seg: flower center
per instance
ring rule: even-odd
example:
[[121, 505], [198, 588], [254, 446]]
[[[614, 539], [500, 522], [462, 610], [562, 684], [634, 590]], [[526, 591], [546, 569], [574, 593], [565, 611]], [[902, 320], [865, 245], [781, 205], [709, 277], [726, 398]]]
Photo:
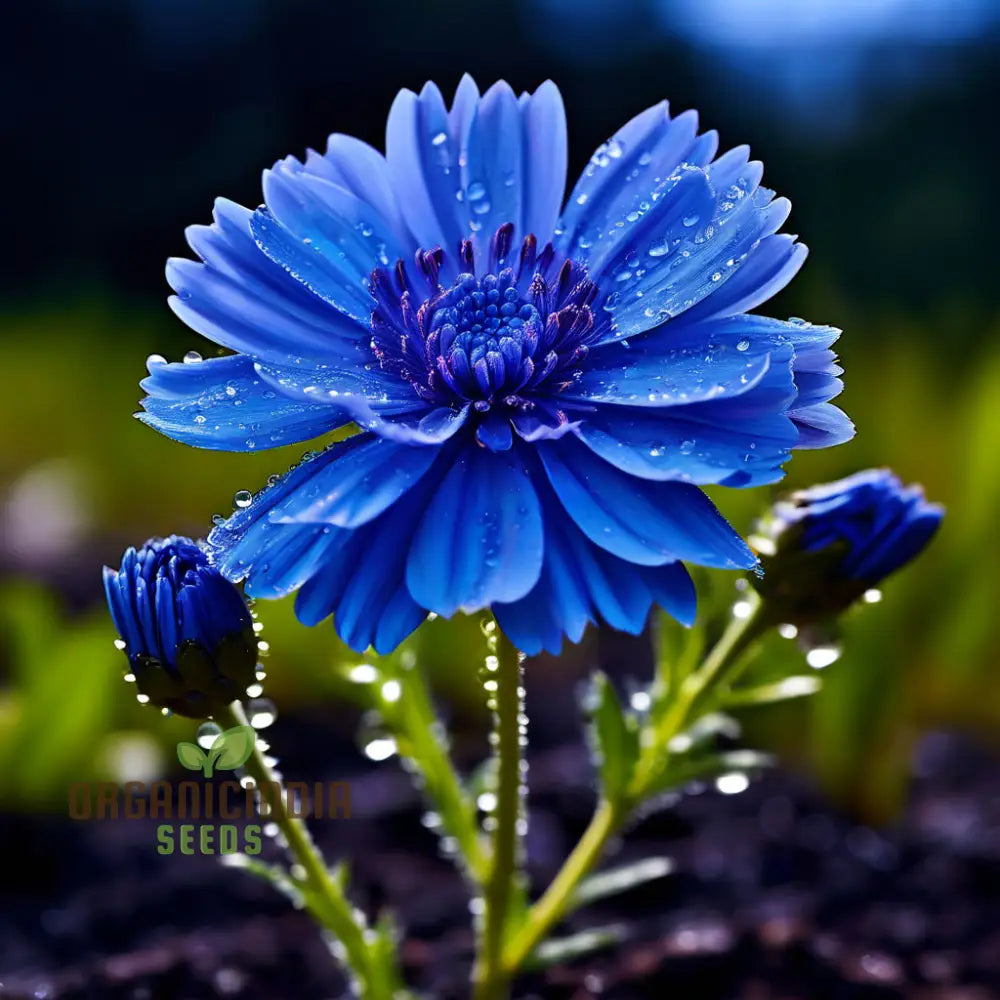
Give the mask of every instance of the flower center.
[[[440, 405], [472, 405], [479, 413], [499, 409], [532, 410], [541, 396], [560, 391], [573, 380], [570, 369], [578, 364], [595, 338], [595, 318], [590, 306], [598, 291], [578, 262], [558, 259], [550, 244], [539, 253], [534, 236], [528, 236], [517, 250], [512, 247], [513, 225], [501, 226], [494, 235], [479, 274], [472, 241], [462, 241], [456, 261], [447, 261], [441, 248], [417, 252], [414, 269], [399, 262], [393, 271], [382, 267], [372, 273], [371, 285], [376, 304], [371, 316], [372, 348], [382, 368], [399, 374], [423, 400]], [[428, 286], [428, 294], [420, 296], [415, 290], [414, 272]], [[446, 269], [457, 272], [447, 286], [441, 280]]]

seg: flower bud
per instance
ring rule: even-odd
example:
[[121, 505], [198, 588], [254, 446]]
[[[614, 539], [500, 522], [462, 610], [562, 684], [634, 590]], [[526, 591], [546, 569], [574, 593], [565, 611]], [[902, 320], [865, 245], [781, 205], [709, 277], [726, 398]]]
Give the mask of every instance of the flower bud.
[[926, 546], [938, 528], [944, 513], [943, 507], [926, 502], [921, 486], [905, 487], [889, 469], [872, 469], [826, 484], [799, 491], [775, 505], [750, 542], [760, 552], [763, 577], [752, 581], [779, 620], [802, 625], [838, 614], [891, 573], [913, 559]]
[[258, 650], [251, 616], [241, 593], [210, 564], [205, 552], [187, 537], [153, 538], [137, 551], [131, 547], [125, 552], [119, 571], [104, 567], [104, 585], [112, 619], [119, 632], [141, 696], [154, 705], [188, 717], [201, 718], [243, 696], [255, 679]]

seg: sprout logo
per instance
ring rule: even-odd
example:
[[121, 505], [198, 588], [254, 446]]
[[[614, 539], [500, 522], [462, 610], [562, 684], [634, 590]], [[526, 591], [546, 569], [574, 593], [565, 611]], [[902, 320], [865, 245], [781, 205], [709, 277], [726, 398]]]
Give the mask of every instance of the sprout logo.
[[220, 733], [206, 751], [195, 743], [180, 742], [177, 747], [177, 755], [180, 762], [187, 770], [201, 771], [205, 779], [211, 779], [215, 770], [234, 770], [242, 766], [250, 757], [255, 745], [256, 733], [253, 727], [248, 725], [240, 725]]

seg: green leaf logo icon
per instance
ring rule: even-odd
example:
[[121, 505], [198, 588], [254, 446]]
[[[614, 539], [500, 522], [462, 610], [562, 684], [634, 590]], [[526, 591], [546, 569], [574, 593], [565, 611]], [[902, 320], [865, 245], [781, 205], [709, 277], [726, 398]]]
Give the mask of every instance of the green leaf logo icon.
[[181, 764], [187, 769], [198, 771], [202, 770], [206, 759], [206, 756], [199, 746], [193, 743], [185, 742], [180, 742], [177, 747], [177, 754]]
[[213, 758], [215, 768], [225, 770], [232, 770], [239, 767], [247, 761], [254, 748], [256, 732], [252, 726], [246, 725], [241, 725], [222, 732], [213, 743], [208, 754]]
[[244, 725], [234, 727], [219, 734], [212, 744], [207, 753], [194, 743], [182, 742], [177, 745], [178, 760], [188, 770], [201, 770], [205, 778], [212, 778], [214, 770], [232, 770], [238, 768], [248, 760], [254, 749], [256, 732], [252, 726]]

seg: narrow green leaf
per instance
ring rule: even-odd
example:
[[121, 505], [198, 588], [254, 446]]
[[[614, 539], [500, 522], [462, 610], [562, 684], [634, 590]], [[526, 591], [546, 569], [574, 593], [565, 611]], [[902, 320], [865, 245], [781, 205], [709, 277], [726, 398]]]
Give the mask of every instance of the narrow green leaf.
[[180, 762], [186, 769], [197, 771], [201, 771], [207, 756], [197, 744], [186, 742], [180, 742], [177, 746], [177, 755]]
[[635, 717], [623, 710], [612, 684], [603, 673], [596, 673], [593, 679], [588, 704], [590, 712], [592, 752], [604, 795], [611, 801], [619, 799], [629, 784], [639, 752], [638, 726]]
[[215, 768], [221, 770], [233, 770], [245, 763], [253, 751], [256, 737], [256, 732], [252, 726], [243, 725], [234, 727], [219, 734], [211, 746], [209, 753], [214, 763]]
[[627, 937], [628, 929], [626, 924], [619, 923], [585, 931], [562, 938], [552, 939], [541, 943], [531, 955], [526, 963], [528, 969], [537, 970], [572, 961], [590, 954], [596, 951], [617, 945]]
[[640, 885], [666, 877], [674, 871], [674, 863], [669, 857], [651, 857], [640, 861], [601, 872], [591, 876], [580, 883], [574, 893], [571, 903], [571, 909], [576, 910], [599, 900], [626, 892]]
[[775, 760], [771, 755], [751, 750], [736, 750], [726, 752], [695, 754], [678, 758], [670, 762], [659, 779], [650, 790], [650, 796], [660, 795], [665, 792], [675, 790], [692, 781], [704, 780], [725, 774], [757, 771], [772, 766]]
[[224, 856], [224, 862], [228, 867], [237, 868], [248, 872], [272, 885], [275, 889], [287, 897], [296, 905], [301, 905], [305, 898], [306, 885], [295, 880], [285, 868], [277, 864], [269, 864], [242, 853]]
[[792, 699], [810, 696], [818, 692], [822, 686], [822, 678], [812, 675], [794, 675], [773, 683], [755, 687], [735, 690], [726, 695], [725, 704], [727, 708], [758, 706], [776, 703]]

